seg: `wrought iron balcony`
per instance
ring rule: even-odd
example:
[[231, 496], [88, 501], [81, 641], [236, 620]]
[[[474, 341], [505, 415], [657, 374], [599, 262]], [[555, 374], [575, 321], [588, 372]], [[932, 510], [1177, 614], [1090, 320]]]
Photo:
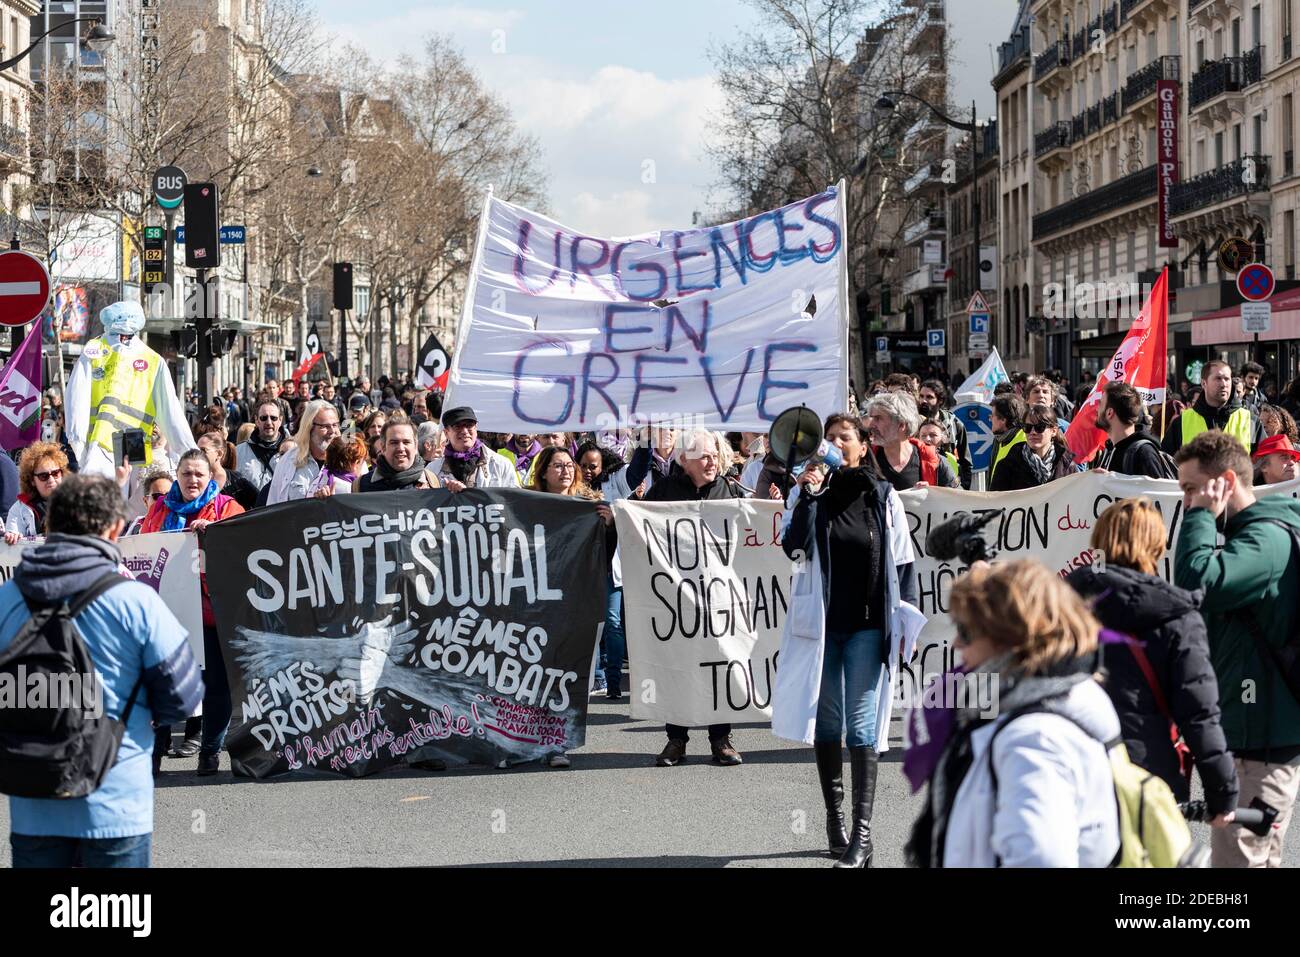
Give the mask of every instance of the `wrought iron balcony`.
[[1106, 97], [1101, 101], [1102, 113], [1102, 125], [1105, 126], [1117, 121], [1121, 114], [1121, 108], [1118, 91]]
[[1117, 32], [1119, 24], [1119, 7], [1118, 3], [1114, 3], [1102, 12], [1101, 19], [1102, 28], [1108, 36]]
[[1082, 29], [1074, 34], [1071, 40], [1071, 53], [1074, 60], [1082, 59], [1088, 48], [1088, 34]]
[[1034, 77], [1036, 81], [1042, 79], [1060, 66], [1068, 65], [1071, 61], [1069, 46], [1065, 40], [1058, 40], [1050, 45], [1034, 59]]
[[1035, 239], [1063, 231], [1105, 213], [1144, 201], [1154, 201], [1157, 187], [1156, 167], [1152, 165], [1033, 216], [1033, 228]]
[[1121, 0], [1120, 4], [1121, 18], [1127, 20], [1134, 10], [1148, 2], [1148, 0]]
[[1154, 94], [1157, 81], [1162, 79], [1179, 80], [1179, 56], [1160, 56], [1130, 76], [1123, 89], [1123, 111], [1127, 112], [1136, 104]]
[[1086, 112], [1088, 127], [1088, 133], [1093, 133], [1099, 131], [1102, 126], [1102, 114], [1100, 102], [1099, 103], [1087, 108]]
[[1087, 134], [1087, 119], [1085, 113], [1080, 113], [1072, 118], [1070, 122], [1071, 130], [1071, 138], [1072, 142], [1080, 142]]
[[1067, 122], [1059, 121], [1035, 134], [1035, 157], [1041, 157], [1057, 149], [1069, 147], [1072, 141], [1071, 134], [1071, 125]]
[[1189, 13], [1206, 4], [1210, 0], [1188, 0], [1188, 11]]
[[1269, 157], [1261, 154], [1252, 154], [1200, 174], [1173, 186], [1170, 202], [1170, 216], [1177, 216], [1210, 206], [1252, 192], [1266, 192], [1269, 188]]
[[1189, 88], [1189, 108], [1194, 109], [1214, 98], [1225, 93], [1240, 91], [1261, 79], [1262, 47], [1257, 47], [1240, 57], [1226, 57], [1219, 60], [1207, 61], [1192, 77]]

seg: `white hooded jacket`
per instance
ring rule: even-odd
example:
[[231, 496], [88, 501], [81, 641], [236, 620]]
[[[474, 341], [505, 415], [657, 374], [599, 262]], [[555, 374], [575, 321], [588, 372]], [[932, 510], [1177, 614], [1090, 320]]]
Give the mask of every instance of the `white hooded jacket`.
[[943, 857], [943, 867], [1107, 867], [1119, 850], [1119, 822], [1110, 761], [1102, 741], [1120, 736], [1120, 722], [1107, 694], [1095, 680], [1080, 681], [1051, 705], [1071, 718], [1039, 711], [1019, 716], [997, 735], [992, 758], [996, 762], [997, 786], [995, 803], [988, 744], [996, 729], [1006, 722], [1006, 714], [971, 734], [972, 762], [957, 791], [948, 820]]

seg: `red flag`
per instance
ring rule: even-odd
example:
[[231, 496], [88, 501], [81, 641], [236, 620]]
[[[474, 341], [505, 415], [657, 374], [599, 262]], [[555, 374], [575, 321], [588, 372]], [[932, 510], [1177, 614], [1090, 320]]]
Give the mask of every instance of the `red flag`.
[[317, 363], [325, 358], [325, 352], [318, 352], [308, 355], [293, 372], [291, 377], [296, 385], [300, 385], [302, 379], [313, 367]]
[[1114, 381], [1123, 381], [1132, 385], [1140, 394], [1144, 405], [1160, 404], [1165, 401], [1167, 374], [1167, 331], [1168, 310], [1167, 268], [1162, 272], [1127, 335], [1110, 361], [1102, 370], [1087, 400], [1078, 408], [1064, 438], [1077, 463], [1088, 462], [1106, 442], [1106, 433], [1096, 427], [1096, 410], [1107, 384]]

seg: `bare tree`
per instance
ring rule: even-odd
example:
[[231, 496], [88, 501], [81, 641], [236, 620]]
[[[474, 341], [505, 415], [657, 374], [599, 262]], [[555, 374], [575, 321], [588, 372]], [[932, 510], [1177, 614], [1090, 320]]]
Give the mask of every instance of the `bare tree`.
[[747, 0], [760, 16], [760, 25], [712, 51], [724, 102], [709, 149], [721, 175], [718, 185], [726, 215], [747, 216], [817, 193], [844, 178], [847, 182], [846, 252], [849, 259], [854, 339], [864, 334], [856, 319], [858, 301], [864, 301], [886, 270], [910, 210], [900, 186], [934, 145], [933, 138], [905, 136], [927, 109], [908, 97], [898, 98], [896, 112], [882, 116], [873, 109], [884, 91], [905, 91], [946, 108], [945, 74], [930, 45], [919, 49], [914, 40], [927, 25], [925, 5], [901, 0]]

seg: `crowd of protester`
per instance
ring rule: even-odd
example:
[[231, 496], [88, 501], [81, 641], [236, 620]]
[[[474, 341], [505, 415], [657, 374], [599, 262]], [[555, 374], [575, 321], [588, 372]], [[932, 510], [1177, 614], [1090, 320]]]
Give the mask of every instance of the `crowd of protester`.
[[[1019, 376], [999, 386], [991, 404], [996, 443], [985, 487], [995, 493], [1043, 486], [1087, 468], [1179, 481], [1186, 505], [1170, 583], [1156, 574], [1166, 546], [1163, 522], [1149, 501], [1121, 499], [1096, 522], [1092, 544], [1107, 554], [1107, 567], [1081, 569], [1064, 580], [1037, 562], [974, 567], [953, 587], [951, 603], [965, 670], [994, 673], [1020, 702], [1044, 706], [1007, 727], [958, 712], [936, 735], [940, 747], [917, 780], [931, 787], [910, 851], [918, 864], [1106, 865], [1120, 842], [1110, 809], [1107, 742], [1121, 737], [1130, 756], [1186, 801], [1193, 764], [1214, 817], [1217, 865], [1276, 865], [1300, 778], [1300, 705], [1284, 681], [1272, 679], [1270, 652], [1286, 646], [1295, 630], [1300, 569], [1290, 539], [1300, 535], [1300, 505], [1288, 496], [1256, 498], [1252, 487], [1295, 478], [1300, 384], [1278, 391], [1251, 362], [1238, 371], [1211, 360], [1196, 383], [1170, 389], [1164, 406], [1148, 407], [1127, 383], [1110, 383], [1094, 415], [1107, 443], [1092, 463], [1075, 462], [1063, 438], [1075, 408], [1061, 375]], [[197, 449], [170, 450], [155, 429], [149, 467], [119, 467], [111, 503], [103, 480], [79, 477], [63, 434], [58, 390], [45, 394], [43, 439], [12, 458], [0, 455], [0, 498], [8, 544], [49, 534], [32, 561], [56, 562], [59, 550], [129, 534], [194, 531], [237, 514], [295, 500], [397, 490], [519, 488], [589, 501], [608, 531], [605, 625], [593, 690], [619, 702], [625, 655], [621, 571], [610, 505], [613, 501], [692, 502], [756, 497], [787, 502], [786, 551], [817, 560], [825, 602], [814, 629], [824, 646], [813, 750], [827, 815], [828, 848], [840, 867], [870, 866], [874, 853], [871, 822], [879, 759], [877, 717], [899, 603], [916, 601], [915, 562], [898, 493], [920, 487], [971, 488], [974, 476], [967, 433], [952, 411], [948, 382], [899, 372], [880, 380], [825, 421], [824, 432], [844, 461], [836, 471], [818, 461], [790, 470], [763, 433], [720, 433], [700, 429], [520, 434], [481, 431], [472, 407], [443, 408], [442, 394], [387, 380], [269, 382], [253, 396], [232, 385], [208, 406], [184, 396]], [[233, 708], [206, 584], [202, 581], [205, 665], [201, 708], [170, 621], [155, 625], [140, 673], [154, 675], [149, 705], [154, 776], [165, 758], [198, 758], [198, 775], [215, 775]], [[1262, 838], [1230, 826], [1234, 809], [1254, 798], [1278, 808], [1278, 826]], [[742, 764], [728, 724], [707, 728], [712, 761], [724, 767]], [[687, 758], [690, 729], [669, 724], [657, 765], [675, 767]], [[1257, 709], [1235, 704], [1242, 682], [1264, 680]], [[150, 746], [133, 722], [122, 747], [141, 759]], [[850, 758], [850, 816], [844, 816], [843, 743]], [[110, 684], [124, 692], [134, 672], [124, 664]], [[181, 743], [173, 747], [172, 721], [189, 715]], [[569, 767], [570, 758], [557, 750], [543, 760], [549, 767]], [[154, 607], [134, 588], [116, 601]], [[0, 614], [0, 637], [12, 638], [15, 624]], [[30, 571], [14, 578], [24, 595], [32, 588]], [[118, 784], [142, 787], [134, 770]], [[71, 836], [97, 840], [102, 827]], [[16, 596], [0, 590], [0, 612]], [[14, 815], [16, 829], [38, 811]], [[49, 860], [30, 848], [24, 862]]]

